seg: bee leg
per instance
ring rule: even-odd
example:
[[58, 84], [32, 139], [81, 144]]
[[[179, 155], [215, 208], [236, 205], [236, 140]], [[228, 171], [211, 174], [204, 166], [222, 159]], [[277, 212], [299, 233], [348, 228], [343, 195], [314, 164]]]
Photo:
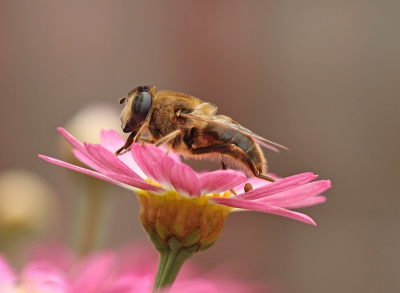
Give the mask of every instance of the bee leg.
[[129, 148], [124, 149], [124, 146], [123, 146], [114, 153], [116, 156], [122, 155], [130, 151], [131, 150], [131, 146], [127, 147]]
[[157, 147], [175, 138], [179, 135], [181, 134], [181, 130], [177, 129], [179, 130], [176, 130], [163, 137], [155, 143], [155, 147], [156, 145]]
[[118, 156], [118, 154], [119, 156], [124, 149], [124, 146], [122, 146], [122, 147], [118, 149], [118, 150], [114, 152], [114, 155]]
[[[276, 179], [267, 175], [261, 173], [256, 167], [254, 163], [245, 151], [233, 144], [221, 144], [219, 145], [213, 145], [194, 149], [190, 148], [188, 149], [194, 154], [205, 154], [214, 152], [224, 154], [237, 159], [241, 162], [248, 167], [255, 177], [270, 181], [275, 183]], [[222, 162], [223, 166], [226, 164]]]
[[146, 121], [140, 128], [137, 132], [132, 132], [127, 139], [124, 145], [115, 152], [114, 154], [118, 156], [119, 155], [125, 154], [125, 153], [130, 151], [131, 147], [131, 146], [134, 142], [138, 142], [141, 138], [141, 135], [146, 128], [148, 127], [148, 123]]
[[133, 142], [138, 142], [140, 139], [143, 132], [148, 126], [148, 122], [144, 122], [142, 126], [139, 129], [133, 139]]
[[149, 137], [141, 137], [139, 141], [145, 143], [154, 144], [155, 142], [153, 138]]
[[165, 153], [168, 155], [169, 154], [171, 150], [171, 146], [169, 146], [166, 151]]
[[[221, 168], [222, 170], [226, 170], [228, 169], [226, 163], [222, 161], [221, 164]], [[236, 196], [237, 195], [235, 191], [233, 190], [235, 189], [230, 189], [229, 191], [234, 195]]]
[[277, 179], [273, 177], [260, 173], [257, 175], [256, 176], [256, 177], [267, 180], [271, 182], [273, 182], [277, 181]]
[[120, 148], [114, 153], [116, 156], [121, 155], [129, 151], [134, 140], [135, 135], [136, 135], [135, 133], [131, 133], [127, 139], [124, 145]]

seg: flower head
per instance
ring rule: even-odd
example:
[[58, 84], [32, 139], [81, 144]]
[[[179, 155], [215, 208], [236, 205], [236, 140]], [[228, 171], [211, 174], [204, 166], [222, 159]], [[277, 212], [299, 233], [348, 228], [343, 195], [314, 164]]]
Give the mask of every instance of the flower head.
[[[44, 160], [112, 183], [135, 191], [141, 204], [141, 217], [142, 223], [147, 232], [155, 233], [160, 240], [166, 243], [173, 235], [186, 247], [197, 245], [197, 250], [212, 244], [220, 234], [226, 217], [229, 212], [237, 210], [252, 210], [280, 215], [314, 225], [316, 224], [309, 216], [288, 209], [314, 205], [325, 201], [325, 197], [319, 195], [330, 187], [330, 182], [326, 180], [312, 182], [317, 176], [311, 173], [304, 173], [281, 179], [273, 183], [253, 178], [247, 179], [242, 172], [231, 170], [222, 170], [198, 174], [188, 166], [180, 162], [179, 157], [174, 154], [166, 154], [165, 150], [152, 145], [132, 144], [131, 152], [116, 157], [114, 153], [125, 141], [114, 131], [101, 131], [101, 144], [81, 143], [61, 127], [59, 131], [74, 148], [73, 153], [82, 162], [92, 169], [87, 169], [45, 156], [39, 155]], [[247, 183], [251, 183], [255, 189], [245, 192], [243, 186]]]

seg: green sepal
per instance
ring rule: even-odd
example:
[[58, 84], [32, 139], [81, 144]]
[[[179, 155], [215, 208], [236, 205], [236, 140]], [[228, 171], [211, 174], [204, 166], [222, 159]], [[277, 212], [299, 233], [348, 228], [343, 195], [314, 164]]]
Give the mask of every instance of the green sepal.
[[166, 227], [159, 221], [158, 222], [157, 220], [156, 225], [157, 232], [161, 239], [166, 239], [166, 238], [168, 235], [168, 231]]
[[198, 252], [206, 250], [210, 248], [210, 247], [214, 245], [215, 241], [207, 245], [203, 246], [200, 247], [198, 251]]
[[185, 245], [188, 247], [190, 247], [194, 245], [198, 242], [200, 238], [200, 234], [199, 230], [195, 230], [194, 232], [188, 235], [184, 238]]

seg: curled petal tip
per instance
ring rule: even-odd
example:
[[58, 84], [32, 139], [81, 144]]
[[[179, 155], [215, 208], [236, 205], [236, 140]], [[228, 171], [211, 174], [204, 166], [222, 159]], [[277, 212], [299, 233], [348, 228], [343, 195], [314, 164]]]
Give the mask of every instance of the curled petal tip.
[[61, 127], [57, 127], [57, 131], [64, 136], [67, 135], [69, 135], [69, 133], [65, 128]]

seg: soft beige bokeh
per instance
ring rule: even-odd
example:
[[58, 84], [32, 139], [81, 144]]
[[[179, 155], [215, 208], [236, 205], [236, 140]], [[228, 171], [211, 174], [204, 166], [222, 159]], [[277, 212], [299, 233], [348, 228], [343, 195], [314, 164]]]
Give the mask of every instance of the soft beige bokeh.
[[47, 234], [56, 227], [60, 220], [60, 206], [55, 192], [47, 182], [35, 173], [25, 169], [19, 168], [7, 170], [0, 173], [0, 230], [3, 234], [5, 232], [13, 233], [13, 230], [20, 231], [20, 233], [35, 234]]
[[[71, 117], [62, 127], [65, 129], [81, 142], [100, 143], [100, 133], [102, 129], [107, 130], [112, 129], [117, 131], [123, 136], [120, 126], [119, 116], [120, 114], [117, 107], [110, 104], [102, 103], [104, 104], [95, 104], [84, 107]], [[83, 165], [80, 161], [75, 158], [72, 152], [72, 147], [60, 134], [59, 141], [59, 152], [60, 158], [68, 162], [75, 164]]]

